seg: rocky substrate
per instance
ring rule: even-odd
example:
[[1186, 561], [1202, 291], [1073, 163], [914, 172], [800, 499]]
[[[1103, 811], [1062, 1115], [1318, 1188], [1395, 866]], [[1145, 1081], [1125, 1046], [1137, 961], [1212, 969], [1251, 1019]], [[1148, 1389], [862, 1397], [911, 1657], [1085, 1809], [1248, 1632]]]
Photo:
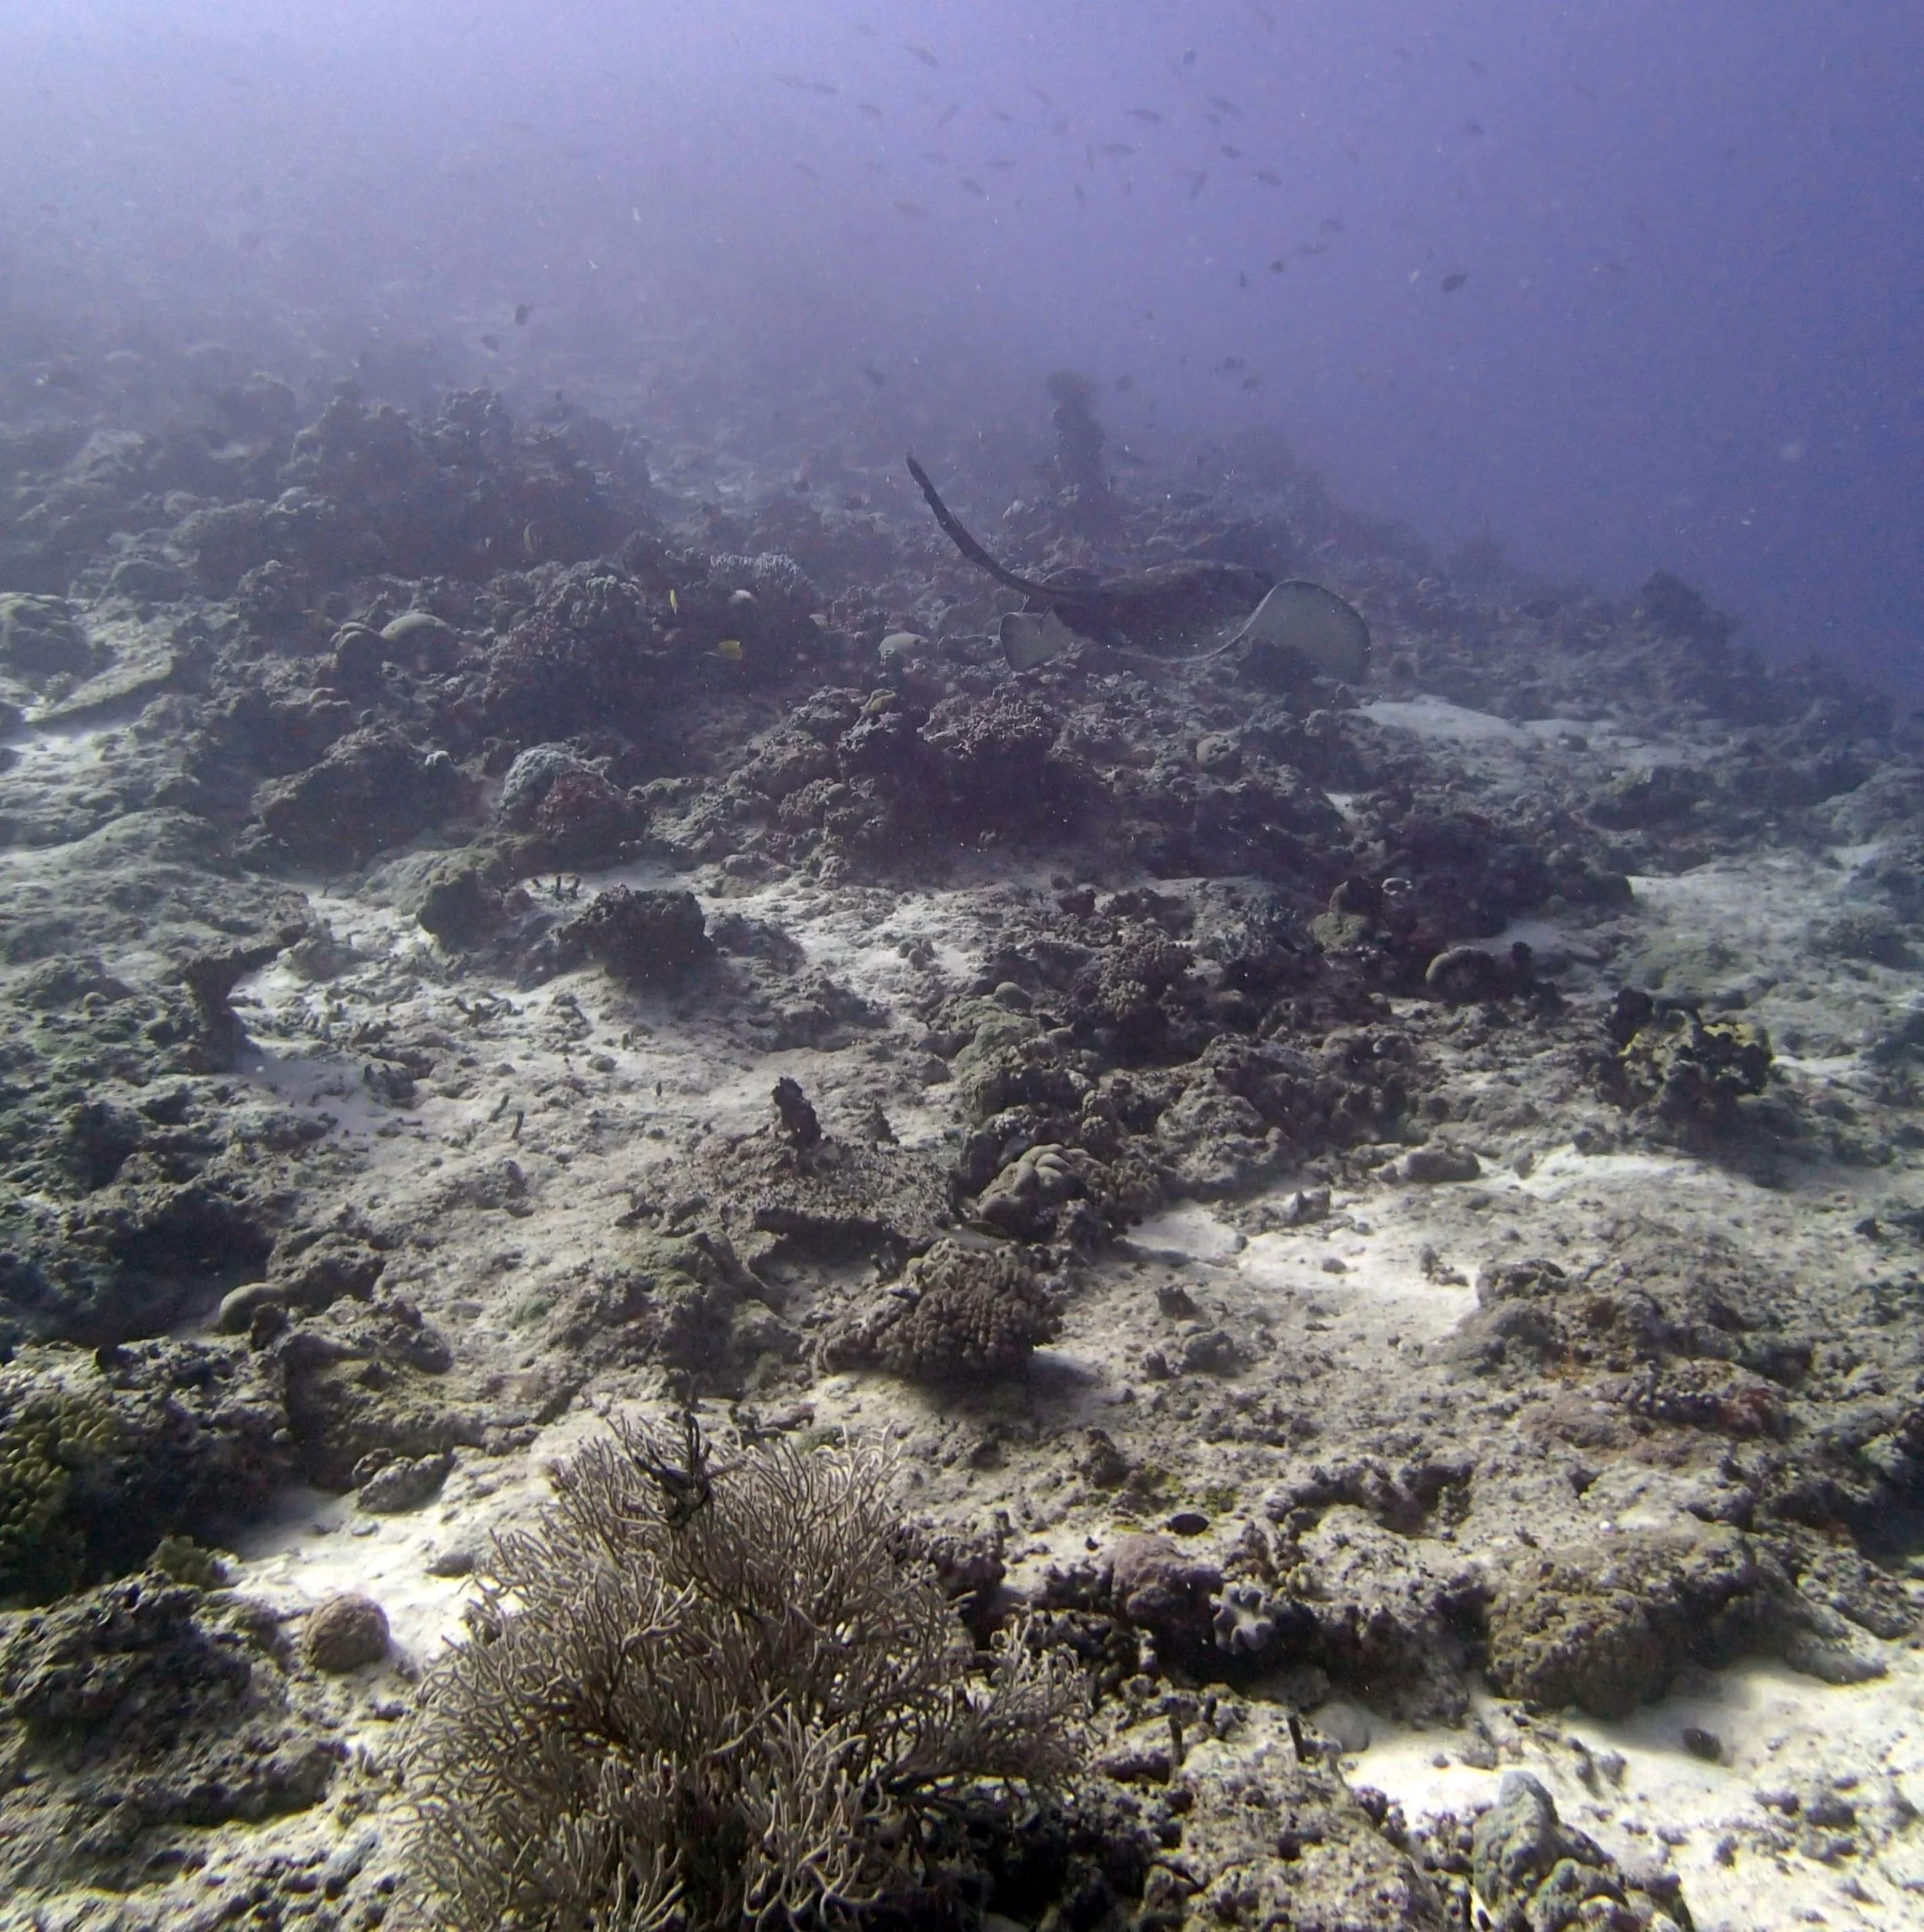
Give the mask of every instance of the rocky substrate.
[[[1087, 1781], [1033, 1816], [984, 1809], [954, 1848], [964, 1905], [1027, 1925], [1689, 1925], [1899, 1910], [1924, 1872], [1912, 1829], [1924, 1733], [1888, 1714], [1912, 1679], [1924, 1508], [1918, 952], [1924, 933], [1924, 768], [1906, 722], [1818, 671], [1768, 672], [1692, 591], [1659, 573], [1632, 605], [1523, 579], [1484, 553], [1445, 561], [1342, 512], [1306, 476], [1124, 501], [1098, 545], [1046, 494], [1004, 520], [1001, 540], [1034, 569], [1194, 557], [1272, 576], [1312, 570], [1366, 613], [1376, 639], [1367, 689], [1291, 658], [1189, 659], [1121, 639], [1011, 672], [993, 633], [1013, 605], [887, 489], [771, 488], [725, 508], [653, 479], [636, 439], [587, 419], [534, 430], [480, 394], [419, 419], [342, 392], [316, 408], [262, 377], [163, 434], [10, 434], [0, 584], [0, 1818], [8, 1912], [34, 1925], [378, 1924], [401, 1900], [405, 1719], [483, 1547], [607, 1406], [696, 1413], [716, 1442], [890, 1438], [906, 1519], [981, 1640], [1022, 1609], [1090, 1684]], [[1789, 1777], [1758, 1724], [1672, 1720], [1764, 1683], [1840, 1713], [1837, 1753]]]

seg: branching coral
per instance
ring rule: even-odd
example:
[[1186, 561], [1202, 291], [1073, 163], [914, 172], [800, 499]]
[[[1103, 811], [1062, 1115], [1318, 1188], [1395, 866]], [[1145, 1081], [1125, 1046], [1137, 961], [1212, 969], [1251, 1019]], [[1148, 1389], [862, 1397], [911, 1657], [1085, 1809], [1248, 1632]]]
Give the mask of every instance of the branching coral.
[[1032, 1654], [1020, 1629], [977, 1657], [930, 1572], [904, 1557], [884, 1462], [871, 1453], [756, 1450], [727, 1469], [713, 1466], [701, 1440], [621, 1426], [557, 1473], [556, 1501], [533, 1527], [497, 1541], [472, 1638], [439, 1671], [411, 1742], [416, 1866], [435, 1924], [476, 1932], [510, 1927], [772, 1928], [836, 1923], [880, 1902], [911, 1900], [930, 1882], [923, 1828], [964, 1786], [986, 1778], [1047, 1786], [1070, 1770], [1069, 1719], [1076, 1694], [1058, 1666]]

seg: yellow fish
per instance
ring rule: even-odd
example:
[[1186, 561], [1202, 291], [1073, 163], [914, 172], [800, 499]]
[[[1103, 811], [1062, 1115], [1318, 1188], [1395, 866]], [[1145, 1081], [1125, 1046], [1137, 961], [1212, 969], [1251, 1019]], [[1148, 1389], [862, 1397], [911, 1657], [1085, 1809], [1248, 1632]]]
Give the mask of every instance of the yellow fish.
[[717, 655], [731, 662], [740, 662], [743, 656], [743, 647], [740, 640], [727, 637], [720, 641], [716, 648]]
[[679, 616], [679, 606], [677, 596], [675, 589], [671, 588], [668, 596], [672, 613]]

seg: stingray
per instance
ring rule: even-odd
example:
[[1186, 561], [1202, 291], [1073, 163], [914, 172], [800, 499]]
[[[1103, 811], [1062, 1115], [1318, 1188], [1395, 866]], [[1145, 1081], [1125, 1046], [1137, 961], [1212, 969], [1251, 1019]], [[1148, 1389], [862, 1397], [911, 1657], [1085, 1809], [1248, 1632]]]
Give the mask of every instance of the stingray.
[[1040, 580], [1021, 576], [997, 562], [947, 509], [921, 465], [910, 455], [907, 465], [938, 522], [964, 558], [1027, 599], [1032, 609], [1054, 614], [1070, 632], [1101, 644], [1134, 647], [1163, 656], [1187, 656], [1204, 635], [1211, 638], [1223, 624], [1245, 617], [1274, 586], [1269, 574], [1245, 566], [1195, 559], [1177, 560], [1137, 572], [1103, 579], [1084, 568], [1063, 571]]
[[1278, 584], [1267, 573], [1249, 567], [1197, 559], [1177, 560], [1107, 580], [1080, 568], [1034, 580], [1012, 572], [989, 554], [944, 502], [924, 469], [911, 454], [907, 464], [937, 520], [964, 558], [1027, 599], [1028, 609], [1002, 619], [1000, 639], [1011, 669], [1025, 669], [1063, 654], [1081, 637], [1104, 646], [1145, 649], [1161, 659], [1199, 662], [1235, 651], [1260, 682], [1290, 681], [1291, 662], [1356, 682], [1367, 672], [1370, 639], [1367, 622], [1348, 601], [1310, 580], [1291, 579]]

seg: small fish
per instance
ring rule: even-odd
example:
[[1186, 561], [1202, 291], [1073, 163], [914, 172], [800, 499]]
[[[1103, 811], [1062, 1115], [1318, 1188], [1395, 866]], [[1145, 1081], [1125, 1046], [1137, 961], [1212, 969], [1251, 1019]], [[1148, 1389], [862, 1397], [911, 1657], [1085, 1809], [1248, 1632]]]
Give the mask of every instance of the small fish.
[[1054, 108], [1054, 104], [1052, 96], [1039, 86], [1030, 84], [1027, 91], [1046, 108]]
[[246, 231], [237, 237], [237, 245], [242, 252], [251, 253], [258, 251], [264, 242], [264, 235], [258, 231]]
[[530, 556], [537, 555], [539, 547], [539, 537], [536, 525], [532, 521], [524, 526], [523, 541], [525, 551]]
[[773, 77], [779, 84], [795, 91], [809, 91], [810, 84], [805, 78], [791, 72], [777, 72]]
[[502, 346], [500, 339], [493, 333], [484, 333], [479, 339], [482, 345], [492, 352], [499, 353]]
[[1206, 169], [1184, 171], [1184, 177], [1190, 183], [1188, 199], [1192, 202], [1200, 196], [1209, 179], [1209, 171]]
[[1254, 171], [1254, 178], [1264, 185], [1278, 186], [1281, 185], [1282, 179], [1280, 175], [1268, 169], [1258, 169]]
[[858, 110], [871, 118], [878, 125], [882, 125], [884, 119], [883, 110], [878, 105], [870, 102], [857, 102]]
[[959, 111], [959, 104], [952, 102], [945, 107], [936, 119], [934, 128], [937, 131], [945, 128], [954, 120]]
[[1327, 234], [1344, 234], [1346, 231], [1344, 223], [1338, 218], [1328, 217], [1322, 219], [1319, 224], [1319, 231]]
[[677, 592], [672, 586], [667, 596], [672, 614], [679, 616], [679, 606]]
[[718, 642], [716, 646], [716, 656], [730, 662], [740, 662], [743, 656], [743, 646], [740, 640], [734, 638], [724, 638]]
[[516, 305], [513, 318], [516, 326], [524, 326], [534, 311], [534, 304], [524, 302]]
[[1079, 182], [1072, 184], [1073, 190], [1075, 198], [1079, 204], [1086, 204], [1088, 198], [1086, 191]]
[[1231, 355], [1224, 358], [1219, 365], [1223, 371], [1241, 371], [1246, 366], [1244, 359]]
[[1117, 377], [1114, 385], [1117, 391], [1123, 393], [1128, 393], [1134, 387], [1134, 379], [1132, 374], [1126, 373]]
[[937, 56], [925, 46], [910, 43], [904, 43], [904, 49], [930, 69], [939, 68], [941, 64]]
[[1013, 159], [999, 157], [988, 159], [983, 164], [989, 169], [997, 172], [1007, 172], [1012, 170], [1017, 165]]
[[1211, 95], [1207, 97], [1208, 104], [1220, 112], [1241, 118], [1242, 112], [1238, 105], [1230, 99], [1219, 95]]
[[797, 160], [791, 163], [795, 171], [809, 180], [820, 182], [823, 178], [820, 171], [806, 162]]
[[1600, 96], [1595, 90], [1582, 82], [1572, 79], [1570, 83], [1571, 86], [1584, 98], [1593, 103], [1599, 102]]
[[1269, 272], [1273, 274], [1280, 274], [1286, 272], [1287, 264], [1285, 259], [1279, 257], [1271, 260], [1268, 265]]
[[1196, 49], [1191, 48], [1184, 51], [1181, 58], [1180, 65], [1184, 69], [1194, 68], [1198, 54]]
[[960, 185], [977, 198], [987, 199], [987, 191], [980, 182], [970, 177], [959, 177]]
[[822, 81], [809, 81], [805, 84], [808, 91], [823, 97], [836, 95], [839, 91], [837, 85]]
[[899, 214], [912, 219], [930, 219], [930, 211], [918, 203], [907, 200], [897, 200], [894, 204], [894, 209]]
[[863, 365], [863, 372], [874, 387], [879, 389], [886, 385], [887, 376], [870, 362]]
[[1254, 391], [1261, 388], [1261, 377], [1258, 375], [1251, 373], [1244, 376], [1241, 385], [1241, 389], [1245, 391]]
[[1473, 118], [1465, 122], [1463, 131], [1466, 135], [1474, 137], [1481, 137], [1486, 132], [1481, 123]]
[[946, 162], [947, 158], [945, 150], [929, 148], [918, 151], [918, 158], [931, 165], [941, 165]]
[[1443, 276], [1440, 286], [1443, 292], [1452, 292], [1465, 285], [1469, 278], [1466, 272], [1453, 272]]
[[1487, 70], [1482, 61], [1472, 58], [1467, 60], [1466, 64], [1471, 72], [1481, 76], [1486, 75]]
[[1239, 289], [1246, 289], [1248, 286], [1248, 279], [1246, 272], [1238, 270], [1238, 282]]
[[1053, 134], [1061, 135], [1069, 132], [1072, 125], [1071, 117], [1067, 112], [1058, 113], [1051, 124], [1051, 130]]
[[1318, 255], [1330, 252], [1327, 244], [1318, 242], [1299, 244], [1295, 252], [1301, 257]]
[[1004, 125], [1014, 125], [1014, 115], [1000, 108], [991, 108], [992, 118]]
[[1132, 157], [1137, 151], [1132, 145], [1126, 142], [1111, 141], [1101, 144], [1099, 152], [1105, 155], [1123, 158]]
[[1161, 112], [1143, 107], [1136, 107], [1127, 110], [1130, 115], [1146, 125], [1161, 125], [1165, 118]]
[[1219, 147], [1219, 152], [1224, 158], [1232, 162], [1239, 161], [1244, 158], [1244, 151], [1231, 145], [1224, 144]]

